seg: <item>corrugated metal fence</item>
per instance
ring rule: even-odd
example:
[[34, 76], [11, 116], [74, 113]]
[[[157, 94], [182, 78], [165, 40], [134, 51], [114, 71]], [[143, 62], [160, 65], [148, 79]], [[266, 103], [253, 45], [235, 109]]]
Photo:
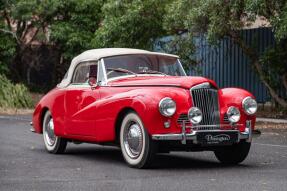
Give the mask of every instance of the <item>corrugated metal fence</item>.
[[[258, 102], [265, 102], [270, 100], [270, 97], [266, 88], [261, 82], [255, 70], [250, 63], [249, 59], [247, 57], [237, 45], [232, 43], [232, 42], [229, 38], [225, 38], [219, 42], [217, 46], [213, 46], [209, 45], [205, 37], [206, 36], [199, 36], [194, 39], [196, 47], [195, 59], [200, 62], [196, 67], [190, 68], [189, 75], [193, 76], [198, 75], [206, 77], [212, 79], [217, 83], [220, 88], [229, 87], [239, 87], [248, 90], [254, 94]], [[241, 31], [244, 41], [249, 45], [257, 49], [258, 52], [261, 53], [267, 48], [274, 45], [274, 36], [272, 32], [269, 28], [258, 28], [256, 29], [250, 29]], [[160, 47], [158, 44], [154, 47], [156, 51], [160, 51]], [[161, 41], [167, 42], [170, 37], [167, 37], [160, 40]]]

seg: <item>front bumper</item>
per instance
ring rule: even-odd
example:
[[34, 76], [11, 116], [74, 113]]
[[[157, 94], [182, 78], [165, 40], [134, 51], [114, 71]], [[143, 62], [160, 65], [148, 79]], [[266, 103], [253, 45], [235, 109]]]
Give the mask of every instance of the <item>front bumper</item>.
[[198, 132], [222, 132], [220, 133], [229, 132], [237, 132], [239, 136], [237, 142], [238, 142], [241, 140], [246, 140], [246, 142], [251, 142], [253, 137], [255, 138], [260, 136], [261, 134], [262, 133], [258, 130], [252, 130], [251, 120], [247, 120], [246, 123], [246, 127], [244, 132], [240, 132], [239, 130], [211, 130], [197, 131], [193, 131], [190, 133], [186, 133], [186, 129], [184, 124], [183, 123], [182, 129], [182, 133], [174, 134], [156, 134], [152, 135], [152, 139], [155, 140], [163, 141], [174, 140], [179, 140], [183, 143], [181, 144], [186, 144], [187, 139], [188, 140], [192, 140], [194, 142], [193, 143], [197, 144], [197, 136]]

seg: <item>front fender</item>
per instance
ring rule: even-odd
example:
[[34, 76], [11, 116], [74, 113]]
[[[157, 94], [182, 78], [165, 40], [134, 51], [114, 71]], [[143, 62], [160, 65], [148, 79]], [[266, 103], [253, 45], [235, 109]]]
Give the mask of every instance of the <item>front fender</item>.
[[64, 106], [64, 95], [64, 90], [57, 88], [55, 88], [48, 93], [43, 97], [42, 98], [36, 106], [33, 115], [32, 119], [34, 128], [36, 133], [42, 133], [42, 120], [46, 111], [49, 110], [54, 118], [54, 122], [55, 126], [55, 131], [56, 135], [60, 134], [60, 135], [64, 134], [63, 132], [64, 120], [64, 116], [63, 114], [65, 113]]
[[[178, 131], [176, 123], [176, 120], [179, 114], [177, 113], [171, 117], [165, 117], [160, 114], [159, 109], [159, 102], [162, 98], [166, 97], [170, 97], [175, 100], [180, 111], [183, 107], [189, 107], [188, 104], [190, 104], [190, 99], [186, 94], [186, 90], [181, 88], [177, 88], [173, 89], [169, 88], [148, 88], [150, 89], [133, 90], [122, 93], [115, 94], [102, 99], [94, 103], [94, 108], [98, 111], [93, 111], [98, 115], [96, 123], [97, 127], [96, 134], [101, 136], [97, 137], [98, 141], [110, 140], [111, 141], [115, 140], [116, 132], [115, 128], [116, 126], [116, 121], [119, 113], [127, 108], [134, 110], [138, 114], [150, 135], [154, 134], [163, 133], [168, 133]], [[164, 121], [170, 121], [170, 128], [164, 128]]]
[[147, 95], [141, 95], [139, 94], [135, 95], [130, 92], [130, 93], [117, 94], [113, 96], [102, 99], [92, 104], [89, 112], [96, 114], [96, 138], [98, 142], [105, 141], [114, 141], [116, 138], [116, 121], [118, 116], [121, 111], [127, 108], [134, 110], [138, 114], [142, 120], [145, 125], [146, 120], [146, 116], [154, 115], [154, 109], [152, 109], [154, 104], [154, 99], [153, 99]]
[[252, 128], [254, 129], [256, 119], [256, 115], [247, 115], [244, 111], [242, 104], [243, 99], [247, 97], [251, 97], [255, 99], [255, 97], [249, 92], [243, 89], [237, 88], [225, 88], [219, 90], [219, 98], [221, 116], [223, 117], [227, 110], [229, 106], [234, 106], [238, 108], [239, 108], [241, 116], [240, 120], [238, 123], [243, 125], [240, 130], [243, 131], [244, 131], [245, 127], [245, 124], [246, 120], [251, 120], [252, 122]]

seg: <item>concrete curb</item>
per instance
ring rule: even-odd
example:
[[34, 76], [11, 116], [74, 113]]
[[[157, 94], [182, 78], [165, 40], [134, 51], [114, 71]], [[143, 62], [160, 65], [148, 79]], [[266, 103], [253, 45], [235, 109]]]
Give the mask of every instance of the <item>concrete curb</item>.
[[267, 118], [256, 118], [256, 121], [259, 122], [265, 122], [278, 123], [282, 123], [287, 124], [287, 119], [281, 119]]
[[13, 115], [15, 116], [11, 115], [0, 115], [0, 119], [10, 120], [25, 121], [30, 122], [32, 119], [31, 115]]

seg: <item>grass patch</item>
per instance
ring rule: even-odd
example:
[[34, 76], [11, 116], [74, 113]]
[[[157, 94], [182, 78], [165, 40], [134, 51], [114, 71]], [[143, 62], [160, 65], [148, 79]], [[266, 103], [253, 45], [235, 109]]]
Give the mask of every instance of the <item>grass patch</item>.
[[14, 84], [9, 80], [7, 79], [5, 75], [0, 74], [0, 107], [3, 108], [32, 108], [33, 106], [33, 101], [27, 87], [25, 85], [21, 84]]

